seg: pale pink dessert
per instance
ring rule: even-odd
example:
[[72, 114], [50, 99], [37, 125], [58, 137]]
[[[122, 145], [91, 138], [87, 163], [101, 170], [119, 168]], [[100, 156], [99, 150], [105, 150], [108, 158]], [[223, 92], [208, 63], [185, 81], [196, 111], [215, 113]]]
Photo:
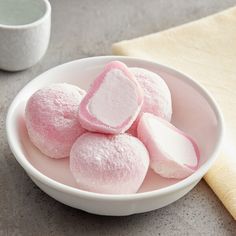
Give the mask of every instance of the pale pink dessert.
[[114, 134], [123, 133], [128, 129], [129, 129], [133, 122], [137, 118], [143, 102], [143, 93], [138, 83], [133, 75], [126, 66], [126, 65], [118, 61], [114, 61], [107, 64], [104, 70], [93, 83], [80, 105], [79, 116], [81, 125], [86, 129], [90, 131]]
[[65, 84], [55, 84], [41, 89], [35, 92], [30, 98], [27, 103], [25, 111], [25, 121], [29, 136], [33, 144], [43, 153], [52, 158], [63, 158], [69, 156], [70, 150], [72, 145], [75, 141], [84, 131], [79, 122], [78, 113], [79, 106], [82, 99], [86, 92], [78, 87], [63, 83]]
[[133, 136], [127, 134], [111, 135], [88, 132], [80, 136], [76, 141], [72, 147], [70, 155], [70, 168], [72, 173], [80, 188], [85, 190], [99, 193], [114, 194], [128, 194], [137, 192], [143, 181], [147, 172], [149, 164], [149, 154], [142, 142]]
[[170, 90], [164, 80], [157, 74], [142, 68], [129, 68], [132, 73], [133, 73], [144, 92], [144, 100], [140, 113], [128, 132], [134, 135], [136, 135], [136, 131], [138, 123], [140, 118], [144, 112], [150, 113], [169, 121], [171, 120], [172, 112], [172, 103]]
[[137, 130], [139, 139], [144, 143], [146, 147], [149, 152], [150, 158], [150, 166], [155, 172], [164, 177], [168, 178], [172, 178], [181, 179], [186, 177], [192, 174], [198, 168], [199, 156], [200, 156], [198, 147], [192, 138], [168, 122], [163, 119], [148, 113], [144, 113], [141, 118], [139, 122]]

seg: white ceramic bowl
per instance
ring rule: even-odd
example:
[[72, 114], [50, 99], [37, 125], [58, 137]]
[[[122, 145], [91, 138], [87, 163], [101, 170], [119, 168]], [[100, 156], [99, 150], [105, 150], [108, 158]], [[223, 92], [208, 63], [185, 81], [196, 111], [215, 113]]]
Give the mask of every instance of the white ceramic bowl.
[[[127, 215], [149, 211], [163, 207], [175, 201], [186, 194], [196, 185], [211, 166], [216, 159], [223, 135], [223, 125], [222, 116], [216, 104], [213, 99], [205, 89], [188, 77], [174, 70], [153, 62], [133, 58], [112, 56], [103, 56], [99, 57], [87, 58], [70, 62], [56, 67], [42, 74], [27, 84], [16, 96], [9, 109], [7, 117], [7, 133], [9, 145], [17, 160], [27, 173], [36, 185], [53, 198], [67, 205], [92, 213], [104, 215]], [[24, 110], [27, 99], [38, 89], [50, 84], [55, 83], [65, 82], [80, 86], [84, 89], [88, 88], [91, 82], [102, 69], [106, 63], [113, 60], [119, 60], [131, 67], [142, 67], [157, 73], [163, 77], [171, 90], [173, 102], [173, 116], [172, 121], [177, 127], [190, 134], [197, 142], [200, 148], [201, 153], [199, 169], [193, 174], [184, 180], [175, 180], [162, 178], [151, 171], [149, 171], [141, 188], [137, 194], [117, 195], [99, 194], [78, 189], [70, 172], [68, 159], [58, 160], [54, 160], [45, 156], [33, 146], [28, 137], [24, 122]]]

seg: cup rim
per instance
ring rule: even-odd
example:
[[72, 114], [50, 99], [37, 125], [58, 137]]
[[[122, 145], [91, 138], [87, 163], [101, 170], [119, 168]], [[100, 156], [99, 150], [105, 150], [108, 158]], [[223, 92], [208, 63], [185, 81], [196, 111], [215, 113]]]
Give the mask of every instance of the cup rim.
[[44, 3], [46, 8], [44, 13], [41, 17], [34, 21], [30, 23], [19, 25], [11, 25], [1, 24], [0, 22], [0, 29], [7, 29], [11, 30], [22, 29], [30, 28], [38, 25], [48, 16], [51, 14], [51, 6], [48, 0], [39, 0], [42, 1]]

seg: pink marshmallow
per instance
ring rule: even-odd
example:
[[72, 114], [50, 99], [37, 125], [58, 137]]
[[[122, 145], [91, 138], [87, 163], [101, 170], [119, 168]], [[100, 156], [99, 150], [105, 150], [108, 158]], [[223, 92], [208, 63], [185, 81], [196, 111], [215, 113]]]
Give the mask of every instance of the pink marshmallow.
[[141, 118], [139, 122], [137, 130], [139, 139], [145, 144], [149, 152], [150, 158], [150, 165], [153, 170], [160, 175], [167, 178], [172, 178], [181, 179], [186, 177], [190, 175], [197, 169], [200, 156], [198, 147], [191, 137], [186, 134], [178, 129], [168, 122], [163, 119], [148, 113], [144, 113]]
[[80, 106], [79, 115], [81, 125], [86, 129], [90, 131], [114, 134], [123, 133], [130, 127], [140, 111], [143, 101], [143, 93], [138, 83], [133, 75], [123, 63], [116, 61], [114, 61], [107, 64], [103, 72], [96, 79], [82, 101]]
[[85, 190], [99, 193], [114, 194], [128, 194], [137, 192], [143, 181], [147, 172], [149, 164], [149, 156], [147, 150], [140, 140], [127, 134], [109, 135], [88, 132], [80, 136], [76, 141], [72, 147], [70, 155], [70, 169], [80, 188]]
[[139, 114], [137, 118], [131, 127], [128, 132], [134, 135], [136, 135], [136, 131], [138, 123], [140, 118], [144, 112], [150, 113], [169, 121], [171, 120], [172, 112], [172, 103], [170, 90], [164, 80], [158, 75], [152, 72], [142, 68], [129, 68], [132, 73], [133, 73], [144, 92], [144, 101]]
[[41, 152], [50, 157], [55, 158], [63, 158], [69, 156], [71, 147], [74, 142], [84, 131], [79, 122], [78, 115], [78, 111], [80, 103], [85, 93], [85, 91], [75, 86], [63, 83], [65, 84], [55, 84], [36, 91], [30, 98], [27, 103], [25, 111], [25, 121], [29, 136], [32, 142]]

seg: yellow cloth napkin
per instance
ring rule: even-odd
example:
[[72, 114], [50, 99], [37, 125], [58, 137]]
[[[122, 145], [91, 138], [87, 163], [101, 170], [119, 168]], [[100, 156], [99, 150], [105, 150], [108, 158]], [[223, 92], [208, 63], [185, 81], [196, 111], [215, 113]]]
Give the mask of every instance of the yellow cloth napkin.
[[236, 137], [236, 6], [217, 14], [177, 27], [161, 32], [126, 41], [115, 43], [112, 48], [114, 54], [139, 57], [145, 59], [153, 60], [181, 71], [203, 84], [213, 95], [220, 106], [225, 118], [227, 128], [230, 132], [230, 136], [226, 135], [225, 143], [222, 149], [222, 153], [214, 165], [208, 172], [204, 178], [232, 215], [236, 220]]

